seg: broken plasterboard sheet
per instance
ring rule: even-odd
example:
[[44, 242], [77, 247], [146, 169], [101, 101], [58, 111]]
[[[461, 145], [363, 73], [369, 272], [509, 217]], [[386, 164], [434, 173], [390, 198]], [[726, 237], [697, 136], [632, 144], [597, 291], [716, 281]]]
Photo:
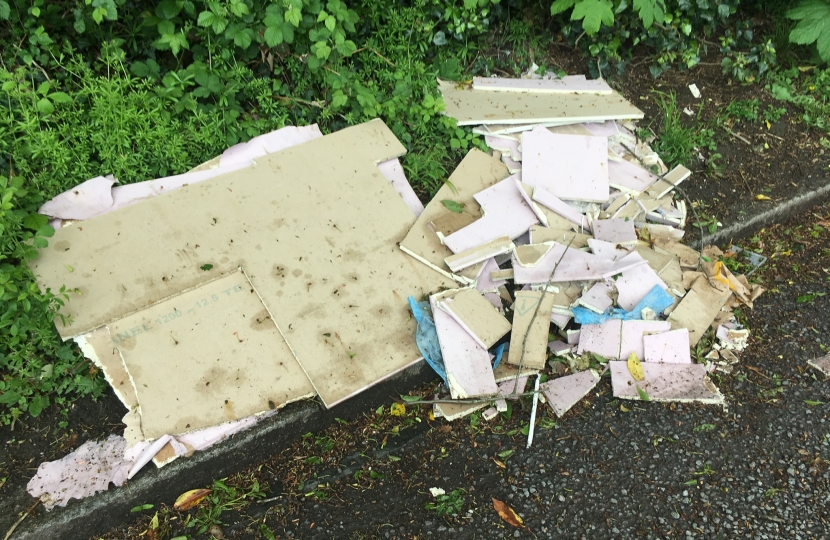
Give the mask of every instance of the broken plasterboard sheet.
[[609, 363], [614, 397], [626, 399], [639, 400], [643, 399], [638, 391], [638, 387], [645, 393], [650, 401], [658, 401], [697, 402], [707, 404], [715, 404], [722, 405], [724, 401], [722, 394], [707, 377], [705, 367], [700, 364], [648, 363], [641, 364], [645, 376], [643, 381], [636, 381], [632, 376], [625, 361], [613, 361]]
[[808, 360], [808, 364], [812, 366], [822, 372], [826, 376], [830, 377], [830, 355], [825, 355], [825, 356], [812, 360]]
[[543, 393], [548, 404], [553, 410], [558, 417], [561, 417], [592, 390], [600, 380], [599, 376], [592, 368], [584, 371], [556, 378], [541, 384], [540, 389]]
[[102, 371], [107, 381], [111, 386], [115, 394], [127, 409], [132, 409], [138, 405], [135, 390], [117, 348], [114, 343], [107, 327], [102, 327], [74, 339], [85, 356], [97, 367]]
[[468, 332], [475, 341], [485, 349], [489, 349], [512, 329], [509, 321], [495, 309], [493, 305], [475, 289], [465, 289], [451, 297], [438, 301], [438, 307], [449, 313], [457, 323]]
[[558, 243], [551, 244], [538, 244], [530, 246], [521, 246], [528, 251], [532, 248], [538, 250], [539, 257], [526, 266], [513, 254], [514, 282], [518, 284], [527, 284], [546, 283], [550, 278], [555, 267], [555, 272], [551, 280], [553, 282], [593, 280], [601, 279], [603, 273], [609, 270], [613, 266], [613, 262], [601, 258], [591, 253], [584, 252]]
[[445, 115], [456, 119], [459, 126], [485, 124], [560, 123], [558, 124], [590, 122], [621, 119], [642, 119], [644, 114], [614, 91], [609, 95], [595, 94], [564, 94], [536, 93], [484, 92], [465, 88], [457, 83], [439, 80], [438, 85], [445, 104]]
[[681, 269], [688, 270], [693, 270], [697, 269], [700, 261], [700, 253], [686, 245], [676, 241], [663, 238], [653, 239], [653, 246], [656, 251], [676, 255], [680, 261]]
[[438, 301], [448, 296], [443, 294], [430, 296], [430, 303], [445, 367], [450, 394], [453, 399], [459, 399], [496, 394], [498, 390], [493, 374], [490, 358], [486, 349], [480, 346], [470, 334], [450, 315], [438, 307]]
[[240, 165], [246, 167], [251, 165], [251, 161], [264, 155], [277, 152], [309, 141], [323, 136], [317, 125], [313, 124], [308, 126], [288, 126], [253, 138], [246, 142], [239, 143], [225, 150], [222, 155], [194, 168], [190, 172]]
[[499, 287], [505, 285], [507, 281], [494, 276], [494, 275], [498, 276], [498, 272], [502, 272], [499, 267], [494, 258], [492, 258], [485, 261], [480, 272], [479, 273], [476, 278], [476, 289], [480, 292], [498, 292]]
[[578, 304], [597, 313], [602, 314], [614, 304], [613, 298], [616, 292], [612, 283], [601, 282], [597, 282], [584, 294], [578, 300]]
[[515, 92], [574, 94], [584, 93], [597, 94], [612, 94], [612, 89], [603, 79], [590, 80], [556, 79], [521, 79], [490, 77], [474, 77], [472, 87], [474, 91]]
[[[376, 119], [258, 159], [255, 167], [217, 177], [60, 230], [32, 267], [42, 286], [57, 290], [62, 284], [82, 292], [61, 310], [73, 323], [57, 328], [65, 338], [78, 335], [235, 270], [242, 262], [256, 288], [328, 407], [415, 362], [420, 356], [412, 338], [414, 323], [405, 307], [407, 294], [418, 295], [455, 284], [428, 270], [394, 246], [411, 227], [415, 217], [375, 166], [406, 151], [382, 122]], [[335, 347], [323, 337], [327, 333], [339, 335], [343, 345]]]
[[[607, 145], [607, 139], [602, 137], [554, 134], [541, 127], [522, 134], [522, 181], [535, 188], [540, 188], [561, 199], [605, 203], [609, 197]], [[545, 201], [537, 201], [546, 206]]]
[[521, 161], [520, 143], [517, 139], [513, 138], [502, 137], [494, 135], [485, 135], [485, 144], [490, 148], [498, 151], [516, 161]]
[[617, 218], [610, 219], [597, 219], [592, 222], [593, 234], [595, 239], [619, 245], [634, 245], [637, 241], [637, 237], [633, 221]]
[[448, 421], [453, 421], [473, 413], [488, 406], [489, 403], [485, 402], [479, 403], [448, 403], [435, 403], [435, 417], [442, 417]]
[[101, 213], [103, 209], [109, 208], [113, 205], [112, 185], [116, 183], [116, 179], [99, 176], [86, 181], [44, 203], [37, 212], [41, 214], [54, 218], [66, 220], [84, 220]]
[[718, 315], [731, 293], [728, 289], [724, 290], [711, 287], [705, 277], [699, 277], [693, 282], [692, 286], [683, 299], [671, 313], [668, 318], [672, 325], [672, 329], [686, 328], [689, 332], [690, 346], [694, 347]]
[[655, 199], [660, 199], [691, 175], [691, 171], [682, 165], [678, 165], [646, 190], [646, 194]]
[[539, 222], [537, 215], [526, 202], [515, 177], [510, 177], [474, 195], [474, 199], [479, 203], [483, 213], [482, 217], [470, 225], [444, 238], [443, 243], [454, 253], [464, 252], [505, 236], [514, 239], [527, 232], [530, 226]]
[[[507, 360], [510, 364], [525, 366], [538, 369], [543, 369], [545, 365], [550, 319], [554, 298], [552, 294], [545, 294], [541, 291], [516, 291], [515, 296], [513, 325], [510, 344], [510, 354]], [[531, 318], [534, 322], [531, 328]], [[536, 312], [536, 319], [532, 318]]]
[[[479, 216], [481, 212], [478, 204], [472, 196], [508, 177], [509, 173], [504, 165], [498, 160], [477, 149], [472, 149], [433, 197], [400, 244], [401, 249], [418, 260], [449, 278], [454, 277], [445, 266], [444, 259], [454, 253], [442, 244], [440, 238], [427, 226], [447, 211], [446, 206], [440, 201], [449, 200], [463, 206], [466, 212]], [[466, 280], [456, 278], [459, 282]]]
[[88, 441], [69, 454], [59, 460], [41, 463], [34, 477], [28, 482], [27, 489], [30, 495], [40, 499], [46, 509], [50, 510], [56, 506], [65, 506], [71, 498], [80, 499], [107, 490], [110, 483], [120, 487], [126, 481], [132, 462], [125, 460], [126, 440], [120, 436], [110, 435], [105, 441]]
[[[626, 311], [631, 311], [651, 290], [654, 286], [658, 285], [665, 290], [667, 286], [660, 278], [654, 270], [646, 263], [626, 270], [622, 272], [615, 282], [618, 293], [617, 304]], [[626, 260], [634, 260], [645, 261], [638, 252], [633, 252], [624, 258]]]
[[688, 330], [684, 328], [676, 330], [668, 331], [658, 334], [647, 335], [643, 336], [644, 354], [643, 358], [645, 362], [672, 363], [691, 363], [689, 336]]
[[580, 230], [591, 231], [591, 227], [587, 218], [578, 210], [545, 189], [540, 187], [535, 187], [533, 193], [533, 200], [538, 203], [566, 219], [577, 226]]
[[581, 234], [569, 229], [564, 229], [556, 227], [545, 227], [538, 225], [533, 225], [530, 230], [530, 238], [531, 244], [539, 244], [551, 242], [557, 242], [564, 245], [570, 244], [571, 248], [577, 249], [588, 246], [588, 240], [593, 237], [587, 234]]
[[515, 246], [509, 236], [503, 236], [486, 243], [448, 257], [443, 261], [453, 272], [457, 272], [471, 266], [482, 262], [499, 255], [513, 252]]
[[630, 254], [632, 246], [618, 246], [612, 243], [594, 239], [588, 239], [587, 242], [592, 252], [599, 257], [613, 261], [617, 261]]
[[581, 327], [578, 342], [577, 354], [581, 355], [586, 352], [594, 353], [607, 359], [615, 359], [619, 358], [619, 354], [621, 341], [622, 321], [618, 319], [610, 319], [601, 324], [583, 324]]
[[609, 186], [622, 191], [631, 195], [638, 195], [646, 190], [660, 179], [649, 171], [635, 164], [625, 160], [620, 161], [608, 159]]
[[152, 307], [110, 324], [109, 329], [133, 382], [140, 408], [142, 432], [148, 440], [164, 435], [185, 433], [240, 419], [315, 395], [314, 388], [269, 315], [268, 311], [242, 271], [234, 273], [157, 304]]
[[627, 359], [631, 353], [636, 354], [638, 359], [644, 359], [644, 335], [671, 331], [671, 322], [663, 321], [623, 320], [621, 328], [620, 349], [616, 358], [623, 360]]
[[509, 351], [505, 350], [503, 354], [502, 360], [494, 370], [494, 376], [496, 383], [501, 383], [506, 381], [515, 379], [517, 375], [520, 377], [535, 375], [539, 373], [538, 369], [535, 369], [524, 366], [519, 371], [519, 368], [511, 364], [506, 360], [509, 358]]

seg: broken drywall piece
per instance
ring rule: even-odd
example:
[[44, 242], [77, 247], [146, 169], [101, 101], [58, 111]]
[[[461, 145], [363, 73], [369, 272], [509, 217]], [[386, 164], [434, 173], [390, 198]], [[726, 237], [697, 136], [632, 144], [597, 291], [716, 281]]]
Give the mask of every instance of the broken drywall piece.
[[552, 312], [550, 317], [550, 321], [556, 325], [560, 329], [564, 329], [568, 324], [573, 317], [570, 315], [566, 315], [558, 313]]
[[578, 94], [582, 93], [599, 94], [611, 94], [613, 89], [602, 79], [589, 80], [583, 79], [579, 80], [567, 79], [522, 79], [491, 77], [474, 77], [472, 87], [474, 91], [538, 93]]
[[442, 417], [449, 422], [469, 415], [488, 406], [487, 402], [482, 403], [435, 403], [435, 417]]
[[499, 255], [514, 252], [515, 246], [509, 236], [503, 236], [495, 239], [489, 242], [445, 258], [445, 263], [453, 272], [457, 272], [461, 270]]
[[582, 230], [591, 231], [590, 223], [586, 217], [580, 212], [545, 189], [538, 186], [534, 188], [532, 197], [534, 201], [542, 205], [576, 225]]
[[696, 270], [700, 262], [700, 253], [688, 246], [680, 243], [672, 239], [658, 238], [652, 240], [654, 250], [660, 252], [676, 255], [679, 259], [682, 270]]
[[125, 460], [126, 440], [118, 435], [111, 435], [104, 441], [87, 441], [74, 451], [59, 460], [40, 464], [35, 475], [27, 484], [27, 490], [32, 496], [40, 499], [46, 509], [50, 510], [56, 506], [65, 506], [71, 498], [80, 499], [107, 490], [110, 483], [120, 487], [126, 480], [132, 462]]
[[594, 239], [588, 239], [587, 242], [592, 252], [599, 257], [613, 261], [617, 261], [630, 254], [631, 252], [631, 246], [618, 246], [612, 243]]
[[67, 220], [86, 220], [109, 209], [113, 204], [112, 186], [118, 181], [113, 178], [99, 176], [86, 181], [65, 192], [58, 195], [42, 205], [37, 212], [52, 218]]
[[447, 313], [438, 307], [438, 302], [444, 294], [430, 296], [430, 302], [437, 332], [447, 377], [448, 386], [453, 399], [460, 399], [488, 395], [495, 395], [498, 391], [493, 374], [488, 352], [475, 341], [472, 336]]
[[74, 338], [85, 357], [101, 370], [116, 396], [128, 409], [132, 409], [138, 405], [134, 388], [120, 354], [115, 346], [111, 335], [107, 327], [101, 327], [89, 333]]
[[546, 129], [538, 128], [522, 134], [523, 165], [522, 170], [522, 181], [535, 188], [540, 188], [561, 199], [591, 202], [606, 202], [609, 198], [607, 138], [602, 137], [554, 134]]
[[609, 180], [609, 186], [622, 191], [633, 196], [639, 195], [660, 179], [649, 171], [635, 164], [625, 160], [609, 160], [608, 164]]
[[478, 344], [485, 349], [489, 349], [511, 330], [511, 324], [494, 307], [494, 306], [475, 289], [464, 289], [453, 296], [438, 301], [437, 305], [451, 316], [461, 327], [465, 329]]
[[654, 199], [658, 199], [662, 198], [691, 175], [691, 171], [682, 165], [678, 165], [661, 178], [646, 190], [646, 194]]
[[446, 213], [447, 209], [441, 201], [448, 200], [463, 207], [466, 212], [480, 217], [480, 209], [474, 195], [508, 177], [509, 173], [504, 165], [498, 160], [477, 149], [471, 149], [448, 179], [439, 189], [400, 244], [402, 250], [446, 277], [462, 282], [467, 281], [454, 275], [446, 269], [444, 259], [454, 254], [427, 225]]
[[553, 307], [554, 299], [553, 294], [545, 294], [540, 291], [516, 291], [515, 296], [513, 324], [510, 345], [510, 354], [507, 361], [513, 364], [539, 369], [543, 369], [545, 365], [548, 333], [550, 322], [550, 315]]
[[587, 234], [582, 234], [574, 231], [570, 228], [546, 227], [535, 225], [530, 228], [529, 234], [530, 244], [539, 244], [555, 242], [565, 245], [569, 245], [575, 249], [583, 248], [588, 246], [588, 242], [592, 237]]
[[558, 341], [549, 342], [548, 345], [549, 350], [557, 356], [560, 356], [571, 353], [573, 350], [572, 346], [561, 341], [557, 340]]
[[726, 325], [719, 325], [716, 330], [716, 336], [721, 347], [725, 349], [741, 351], [747, 347], [748, 343], [748, 338], [750, 333], [748, 329], [742, 329], [730, 328]]
[[[651, 291], [654, 286], [659, 286], [663, 289], [668, 289], [667, 285], [662, 281], [655, 271], [646, 264], [627, 269], [620, 274], [619, 278], [616, 279], [615, 284], [618, 294], [617, 304], [626, 311], [632, 311], [636, 305]], [[624, 258], [626, 259], [644, 261], [638, 252], [633, 252]]]
[[688, 87], [694, 98], [698, 99], [701, 98], [701, 93], [696, 84], [692, 83]]
[[505, 271], [501, 271], [494, 258], [486, 260], [476, 279], [476, 289], [481, 292], [497, 292], [499, 288], [507, 283], [506, 278], [500, 278], [502, 272], [510, 272], [510, 270]]
[[561, 417], [594, 388], [595, 388], [600, 379], [599, 375], [592, 368], [584, 371], [556, 378], [541, 384], [540, 388], [547, 402], [553, 410], [557, 417]]
[[808, 360], [808, 364], [812, 366], [822, 372], [826, 376], [830, 377], [830, 355], [825, 355], [825, 356], [812, 360]]
[[616, 290], [612, 283], [601, 282], [597, 282], [578, 300], [578, 304], [597, 313], [602, 314], [614, 304], [613, 296], [615, 296]]
[[617, 218], [599, 219], [592, 222], [593, 235], [595, 239], [611, 243], [617, 245], [633, 245], [637, 243], [637, 237], [633, 221]]
[[715, 385], [707, 378], [705, 365], [697, 364], [658, 363], [641, 363], [645, 378], [641, 381], [634, 380], [628, 368], [626, 361], [613, 361], [609, 363], [614, 397], [635, 400], [644, 400], [637, 388], [643, 391], [650, 401], [697, 402], [707, 404], [724, 404], [724, 398]]
[[[595, 280], [601, 279], [604, 272], [606, 272], [613, 266], [613, 262], [601, 258], [593, 254], [574, 249], [558, 243], [535, 245], [540, 257], [527, 266], [514, 255], [513, 259], [514, 279], [515, 284], [530, 284], [547, 283], [549, 279], [553, 282]], [[544, 245], [548, 249], [543, 249]]]
[[529, 123], [538, 124], [555, 123], [564, 124], [624, 119], [642, 119], [644, 114], [614, 91], [610, 94], [573, 94], [492, 92], [469, 89], [455, 82], [438, 80], [438, 85], [445, 104], [444, 114], [457, 120], [458, 126], [486, 124], [488, 125]]
[[622, 321], [618, 319], [610, 319], [600, 324], [583, 324], [578, 338], [578, 343], [577, 354], [581, 355], [586, 352], [594, 353], [608, 359], [614, 359], [619, 358], [621, 341]]
[[517, 138], [511, 138], [493, 135], [485, 135], [485, 143], [488, 147], [498, 151], [516, 161], [521, 161], [522, 157], [520, 148], [520, 144]]
[[628, 311], [613, 307], [600, 314], [583, 307], [574, 307], [572, 311], [576, 322], [580, 324], [601, 324], [609, 319], [632, 320], [655, 320], [658, 313], [663, 312], [674, 304], [674, 297], [657, 284], [632, 310]]
[[522, 191], [514, 177], [510, 177], [474, 195], [474, 198], [482, 208], [483, 216], [475, 222], [444, 238], [443, 243], [455, 253], [464, 252], [505, 236], [514, 239], [522, 235], [534, 224], [538, 223], [538, 218], [536, 214], [525, 201]]
[[624, 320], [621, 327], [620, 350], [617, 359], [627, 359], [632, 353], [637, 355], [637, 358], [644, 358], [644, 335], [671, 331], [671, 322], [663, 321]]
[[694, 347], [718, 315], [731, 293], [728, 288], [717, 289], [710, 285], [705, 277], [698, 277], [682, 300], [667, 318], [672, 324], [672, 329], [685, 328], [689, 330], [690, 346]]

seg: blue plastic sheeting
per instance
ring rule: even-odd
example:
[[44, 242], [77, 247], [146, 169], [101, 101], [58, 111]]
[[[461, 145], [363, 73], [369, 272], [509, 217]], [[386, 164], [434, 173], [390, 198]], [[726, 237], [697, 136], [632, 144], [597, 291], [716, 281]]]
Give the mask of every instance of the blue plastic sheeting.
[[499, 365], [503, 355], [504, 350], [508, 344], [507, 343], [503, 343], [490, 350], [495, 356], [493, 364], [494, 371]]
[[447, 385], [447, 381], [445, 368], [435, 325], [429, 307], [429, 301], [418, 302], [410, 295], [408, 299], [409, 304], [417, 323], [417, 327], [415, 335], [417, 347], [426, 361]]
[[674, 304], [674, 297], [660, 286], [656, 284], [651, 291], [630, 311], [626, 311], [619, 308], [609, 308], [605, 313], [600, 314], [580, 306], [572, 308], [575, 322], [579, 324], [601, 324], [610, 319], [634, 320], [638, 320], [642, 319], [642, 310], [646, 308], [652, 309], [657, 315], [669, 307]]

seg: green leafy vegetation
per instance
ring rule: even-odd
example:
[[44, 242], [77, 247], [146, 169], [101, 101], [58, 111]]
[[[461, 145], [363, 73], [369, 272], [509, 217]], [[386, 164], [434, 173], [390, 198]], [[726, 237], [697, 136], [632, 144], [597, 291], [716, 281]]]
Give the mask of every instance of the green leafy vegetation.
[[824, 63], [830, 63], [830, 2], [826, 0], [801, 0], [795, 7], [787, 11], [786, 17], [798, 22], [789, 35], [789, 40], [795, 44], [810, 45], [815, 44], [818, 55]]
[[456, 489], [451, 492], [442, 494], [435, 497], [435, 502], [430, 502], [425, 504], [425, 509], [430, 510], [434, 510], [438, 516], [453, 515], [459, 514], [464, 504], [464, 500], [465, 490], [461, 489]]

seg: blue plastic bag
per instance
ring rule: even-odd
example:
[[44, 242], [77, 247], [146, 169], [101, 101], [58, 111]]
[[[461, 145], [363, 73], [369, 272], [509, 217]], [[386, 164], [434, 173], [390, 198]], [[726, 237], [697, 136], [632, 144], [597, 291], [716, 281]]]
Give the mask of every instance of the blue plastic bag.
[[415, 335], [417, 347], [426, 361], [447, 385], [446, 373], [436, 329], [433, 319], [430, 312], [429, 302], [418, 302], [410, 295], [408, 299], [409, 304], [417, 323], [417, 327]]
[[619, 308], [610, 308], [602, 315], [581, 306], [572, 308], [575, 322], [579, 324], [601, 324], [610, 319], [634, 320], [638, 320], [642, 319], [642, 310], [646, 308], [650, 308], [657, 314], [662, 312], [674, 303], [674, 297], [658, 285], [655, 285], [649, 293], [629, 312]]

